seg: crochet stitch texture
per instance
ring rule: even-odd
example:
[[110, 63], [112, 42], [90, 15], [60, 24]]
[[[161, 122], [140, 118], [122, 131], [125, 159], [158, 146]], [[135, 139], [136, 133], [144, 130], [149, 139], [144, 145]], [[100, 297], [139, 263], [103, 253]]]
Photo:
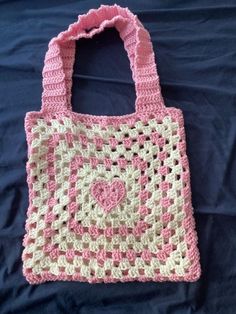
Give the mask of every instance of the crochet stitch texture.
[[[35, 284], [50, 280], [76, 280], [94, 283], [98, 282], [153, 281], [196, 281], [200, 275], [199, 257], [191, 199], [189, 166], [186, 151], [184, 124], [182, 113], [179, 109], [165, 107], [161, 93], [150, 36], [136, 16], [127, 9], [116, 6], [101, 6], [79, 17], [78, 21], [50, 41], [43, 72], [43, 91], [41, 112], [28, 112], [25, 119], [28, 148], [27, 179], [29, 190], [29, 207], [27, 212], [26, 233], [23, 243], [23, 273], [30, 283]], [[136, 91], [136, 113], [117, 117], [97, 116], [75, 113], [71, 111], [71, 79], [75, 54], [75, 40], [82, 38], [89, 38], [109, 27], [115, 26], [119, 32], [130, 60]]]

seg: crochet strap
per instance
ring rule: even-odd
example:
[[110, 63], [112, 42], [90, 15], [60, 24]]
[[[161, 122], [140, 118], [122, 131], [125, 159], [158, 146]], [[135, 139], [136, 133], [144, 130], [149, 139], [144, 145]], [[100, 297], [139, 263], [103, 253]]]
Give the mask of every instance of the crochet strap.
[[159, 78], [157, 73], [153, 49], [149, 33], [143, 26], [136, 16], [130, 12], [127, 8], [122, 8], [117, 5], [111, 6], [106, 6], [102, 5], [98, 10], [91, 10], [86, 14], [79, 16], [78, 21], [70, 25], [68, 29], [51, 40], [45, 58], [45, 62], [43, 72], [43, 83], [42, 106], [42, 111], [60, 111], [71, 110], [71, 95], [73, 66], [75, 57], [75, 40], [82, 38], [91, 38], [102, 31], [107, 27], [116, 27], [122, 39], [130, 61], [130, 65], [133, 79], [135, 83], [136, 97], [136, 111], [139, 112], [156, 110], [165, 108], [161, 94], [159, 82]]

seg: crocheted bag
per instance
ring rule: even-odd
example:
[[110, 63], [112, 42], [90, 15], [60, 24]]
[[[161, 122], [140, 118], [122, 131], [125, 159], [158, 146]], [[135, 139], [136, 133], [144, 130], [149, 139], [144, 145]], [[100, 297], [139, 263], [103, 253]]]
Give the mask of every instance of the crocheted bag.
[[[196, 281], [200, 275], [199, 256], [191, 200], [189, 167], [186, 152], [184, 124], [182, 113], [179, 109], [165, 107], [161, 94], [152, 45], [149, 34], [135, 15], [127, 9], [116, 6], [101, 6], [79, 17], [78, 21], [50, 41], [43, 71], [43, 84], [42, 107], [41, 112], [30, 112], [26, 114], [25, 123], [28, 147], [27, 178], [29, 189], [29, 206], [27, 214], [26, 233], [23, 243], [23, 272], [28, 281], [33, 284], [51, 280], [74, 280], [91, 282], [160, 281]], [[136, 91], [135, 113], [122, 116], [95, 116], [72, 112], [71, 103], [72, 72], [75, 55], [75, 40], [92, 37], [106, 28], [114, 26], [119, 32], [129, 57]]]

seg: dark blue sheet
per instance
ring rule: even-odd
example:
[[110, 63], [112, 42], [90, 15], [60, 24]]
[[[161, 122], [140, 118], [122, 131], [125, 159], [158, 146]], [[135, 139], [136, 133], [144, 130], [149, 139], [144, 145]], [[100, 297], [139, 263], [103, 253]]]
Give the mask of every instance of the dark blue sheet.
[[[40, 110], [41, 86], [41, 72], [48, 41], [75, 20], [77, 15], [100, 5], [101, 1], [87, 0], [82, 1], [74, 0], [7, 1], [0, 0], [0, 314], [13, 313], [44, 313], [119, 314], [132, 313], [158, 314], [173, 313], [182, 314], [189, 313], [236, 314], [236, 95], [236, 1], [191, 0], [165, 1], [144, 0], [134, 1], [117, 1], [119, 5], [127, 6], [138, 16], [150, 32], [154, 45], [163, 94], [167, 105], [181, 108], [184, 113], [187, 137], [187, 143], [192, 179], [192, 191], [201, 257], [202, 278], [197, 283], [149, 283], [97, 284], [58, 282], [32, 286], [27, 283], [22, 275], [21, 252], [28, 199], [25, 166], [27, 152], [23, 125], [26, 112]], [[97, 114], [118, 115], [133, 112], [135, 95], [128, 60], [116, 30], [108, 30], [90, 41], [84, 40], [78, 43], [73, 86], [73, 103], [75, 111]], [[111, 0], [103, 3], [112, 4]]]

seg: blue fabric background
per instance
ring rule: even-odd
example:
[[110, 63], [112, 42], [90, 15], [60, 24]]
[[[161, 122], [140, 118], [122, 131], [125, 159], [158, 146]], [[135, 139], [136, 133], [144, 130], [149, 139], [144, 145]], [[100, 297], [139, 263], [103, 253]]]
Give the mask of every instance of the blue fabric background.
[[[91, 0], [66, 0], [14, 1], [0, 0], [0, 314], [13, 313], [51, 313], [111, 314], [140, 313], [147, 314], [184, 313], [236, 314], [236, 127], [236, 1], [174, 0], [170, 1], [138, 0], [117, 1], [119, 5], [127, 6], [137, 15], [150, 32], [153, 41], [163, 94], [167, 106], [175, 106], [183, 110], [185, 119], [188, 153], [190, 162], [193, 201], [201, 256], [202, 276], [197, 283], [146, 283], [102, 284], [92, 285], [84, 283], [54, 282], [31, 287], [22, 276], [22, 267], [21, 256], [28, 197], [25, 166], [27, 151], [24, 128], [24, 118], [27, 111], [40, 111], [41, 91], [41, 73], [45, 54], [49, 40], [77, 19], [77, 15], [99, 6], [102, 2]], [[77, 45], [77, 55], [73, 80], [73, 111], [96, 114], [118, 115], [133, 112], [135, 95], [127, 56], [116, 30], [110, 29], [90, 40], [81, 40]], [[110, 0], [103, 4], [113, 4]]]

